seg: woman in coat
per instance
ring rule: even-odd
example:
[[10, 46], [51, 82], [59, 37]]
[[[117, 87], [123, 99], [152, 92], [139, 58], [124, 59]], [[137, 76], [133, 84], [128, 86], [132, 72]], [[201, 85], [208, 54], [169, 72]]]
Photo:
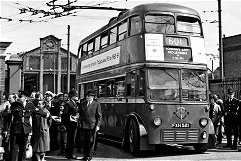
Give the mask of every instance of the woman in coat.
[[[49, 128], [51, 124], [51, 119], [49, 118], [44, 118], [38, 115], [33, 115], [33, 124], [32, 128], [33, 132], [32, 141], [33, 152], [35, 153], [37, 161], [44, 161], [45, 153], [50, 150], [50, 143]], [[46, 108], [46, 102], [42, 100], [39, 100], [37, 106], [38, 104], [38, 108], [43, 110], [44, 112], [49, 113], [49, 112]]]

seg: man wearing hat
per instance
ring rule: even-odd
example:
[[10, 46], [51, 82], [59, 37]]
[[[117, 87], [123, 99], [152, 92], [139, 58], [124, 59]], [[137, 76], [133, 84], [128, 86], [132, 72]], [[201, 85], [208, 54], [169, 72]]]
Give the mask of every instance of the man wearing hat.
[[[233, 89], [231, 88], [229, 88], [228, 91], [228, 100], [227, 98], [224, 102], [224, 115], [225, 131], [227, 139], [227, 145], [224, 146], [224, 148], [226, 148], [237, 149], [237, 145], [238, 129], [238, 116], [239, 104], [239, 100], [235, 98], [234, 97], [234, 93], [235, 93]], [[234, 137], [233, 142], [232, 144], [232, 129], [233, 130]]]
[[71, 89], [69, 93], [69, 99], [65, 105], [64, 110], [62, 116], [63, 124], [65, 125], [67, 133], [67, 142], [65, 154], [67, 159], [76, 159], [76, 156], [74, 155], [73, 154], [75, 144], [75, 140], [77, 127], [77, 118], [78, 120], [77, 110], [78, 108], [76, 102], [78, 99], [78, 93], [75, 89]]
[[79, 120], [78, 120], [80, 135], [81, 145], [83, 149], [84, 153], [84, 158], [83, 156], [82, 160], [86, 160], [88, 161], [92, 159], [92, 156], [94, 148], [96, 138], [96, 134], [97, 132], [100, 128], [102, 117], [101, 108], [100, 103], [94, 100], [95, 95], [94, 90], [89, 90], [86, 95], [86, 100], [81, 102], [79, 110], [78, 109], [79, 115]]
[[41, 110], [37, 109], [31, 101], [28, 101], [28, 97], [31, 95], [29, 93], [25, 91], [19, 90], [19, 101], [13, 102], [10, 109], [11, 111], [10, 116], [8, 122], [8, 130], [10, 125], [10, 160], [12, 161], [16, 161], [16, 160], [20, 161], [24, 161], [25, 159], [26, 145], [30, 138], [30, 134], [32, 131], [31, 115], [34, 113], [38, 114], [44, 117], [49, 117], [49, 114]]

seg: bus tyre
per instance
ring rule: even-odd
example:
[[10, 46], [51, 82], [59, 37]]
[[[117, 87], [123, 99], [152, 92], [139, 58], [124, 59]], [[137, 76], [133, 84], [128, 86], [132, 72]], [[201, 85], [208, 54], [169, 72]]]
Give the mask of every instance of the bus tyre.
[[139, 151], [140, 147], [140, 138], [138, 126], [137, 122], [133, 119], [132, 119], [129, 124], [129, 129], [128, 133], [129, 139], [129, 148], [130, 152], [134, 155], [137, 155]]
[[199, 144], [194, 146], [193, 146], [196, 152], [199, 153], [203, 153], [207, 151], [207, 149], [201, 149], [201, 145]]

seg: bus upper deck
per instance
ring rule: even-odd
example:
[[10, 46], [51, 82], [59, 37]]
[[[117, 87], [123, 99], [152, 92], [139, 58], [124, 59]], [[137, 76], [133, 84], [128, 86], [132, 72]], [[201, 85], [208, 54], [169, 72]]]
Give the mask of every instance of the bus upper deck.
[[[189, 8], [175, 5], [158, 3], [159, 4], [147, 4], [138, 6], [120, 15], [106, 25], [81, 41], [79, 46], [78, 53], [81, 62], [80, 73], [83, 74], [96, 69], [100, 69], [111, 66], [130, 64], [135, 62], [156, 61], [165, 61], [183, 63], [181, 62], [194, 63], [198, 63], [205, 64], [204, 41], [200, 17], [197, 12]], [[97, 67], [91, 69], [90, 67]]]

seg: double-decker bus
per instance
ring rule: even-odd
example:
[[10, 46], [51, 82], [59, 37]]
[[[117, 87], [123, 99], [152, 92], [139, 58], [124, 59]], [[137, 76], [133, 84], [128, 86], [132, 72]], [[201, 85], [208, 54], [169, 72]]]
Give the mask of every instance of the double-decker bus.
[[103, 118], [100, 132], [100, 136], [121, 142], [124, 148], [128, 149], [131, 153], [136, 154], [141, 150], [152, 150], [159, 145], [170, 144], [178, 144], [182, 145], [193, 146], [196, 151], [203, 152], [214, 146], [215, 137], [212, 123], [209, 119], [208, 86], [207, 67], [204, 49], [204, 37], [200, 17], [196, 10], [179, 5], [163, 3], [151, 3], [136, 6], [132, 9], [121, 12], [118, 16], [113, 18], [104, 26], [85, 38], [80, 42], [78, 52], [79, 60], [77, 72], [77, 88], [80, 94], [80, 97], [84, 97], [87, 90], [91, 88], [95, 90], [98, 100], [101, 104]]

